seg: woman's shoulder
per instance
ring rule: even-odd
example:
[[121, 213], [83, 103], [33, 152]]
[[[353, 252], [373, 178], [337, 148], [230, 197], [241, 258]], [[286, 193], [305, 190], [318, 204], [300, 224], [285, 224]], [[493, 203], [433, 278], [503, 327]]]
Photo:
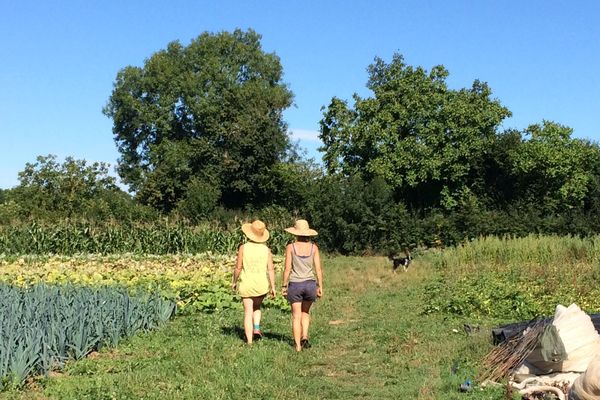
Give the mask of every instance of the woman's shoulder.
[[317, 244], [313, 242], [311, 242], [311, 253], [316, 254], [320, 253], [319, 252], [319, 248]]

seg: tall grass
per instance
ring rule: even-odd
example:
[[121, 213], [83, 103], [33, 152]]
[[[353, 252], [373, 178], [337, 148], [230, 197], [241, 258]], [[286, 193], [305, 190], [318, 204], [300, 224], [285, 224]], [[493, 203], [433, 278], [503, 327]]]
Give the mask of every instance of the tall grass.
[[566, 266], [577, 264], [598, 264], [600, 260], [600, 236], [595, 236], [583, 238], [572, 236], [559, 236], [529, 235], [525, 237], [516, 238], [506, 237], [501, 238], [493, 236], [479, 238], [442, 251], [430, 251], [427, 256], [437, 268], [451, 269], [455, 272], [462, 271], [470, 274], [475, 266], [487, 267], [500, 267], [504, 269], [508, 266], [555, 265]]
[[508, 319], [523, 319], [552, 314], [557, 304], [576, 303], [588, 312], [600, 312], [600, 290], [597, 283], [600, 278], [600, 236], [589, 237], [528, 235], [521, 238], [511, 238], [485, 237], [440, 251], [429, 252], [424, 256], [440, 273], [442, 277], [437, 284], [431, 286], [430, 290], [436, 294], [429, 301], [429, 311], [441, 311], [459, 315], [485, 315]]

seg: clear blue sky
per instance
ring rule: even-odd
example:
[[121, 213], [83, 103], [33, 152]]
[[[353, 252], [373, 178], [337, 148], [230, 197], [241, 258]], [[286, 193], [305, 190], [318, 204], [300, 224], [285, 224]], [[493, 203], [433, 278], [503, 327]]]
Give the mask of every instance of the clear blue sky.
[[503, 128], [519, 128], [548, 119], [573, 127], [575, 137], [600, 141], [600, 73], [600, 1], [392, 1], [208, 1], [194, 0], [152, 1], [148, 0], [60, 1], [0, 0], [0, 147], [0, 189], [18, 184], [17, 172], [39, 155], [53, 154], [115, 164], [118, 155], [111, 131], [113, 122], [100, 113], [111, 92], [116, 73], [127, 65], [143, 66], [143, 60], [175, 39], [186, 45], [202, 32], [252, 28], [263, 35], [263, 49], [279, 54], [285, 73], [284, 80], [295, 94], [295, 106], [284, 114], [290, 128], [314, 157], [319, 144], [315, 137], [323, 107], [334, 95], [348, 100], [354, 91], [366, 96], [366, 68], [377, 55], [389, 61], [394, 51], [403, 54], [407, 63], [429, 68], [442, 63], [450, 72], [449, 83], [452, 88], [468, 87], [475, 78], [488, 82], [497, 98], [515, 114]]

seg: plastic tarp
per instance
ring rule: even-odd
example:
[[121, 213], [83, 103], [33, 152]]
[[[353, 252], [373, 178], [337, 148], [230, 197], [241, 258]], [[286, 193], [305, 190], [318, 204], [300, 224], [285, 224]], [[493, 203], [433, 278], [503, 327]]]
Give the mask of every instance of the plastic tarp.
[[[542, 388], [540, 379], [534, 379], [543, 377], [548, 378], [548, 374], [554, 374], [551, 380], [545, 379], [546, 389], [552, 386], [565, 384], [573, 388], [578, 387], [587, 396], [600, 386], [600, 336], [590, 316], [584, 312], [574, 303], [567, 307], [558, 305], [551, 323], [555, 328], [566, 355], [565, 357], [556, 341], [551, 329], [544, 331], [535, 350], [528, 356], [524, 362], [513, 371], [512, 385], [523, 393], [530, 392], [536, 388]], [[574, 382], [578, 381], [582, 372], [586, 372], [590, 383], [586, 383], [582, 380], [576, 386]], [[600, 397], [584, 397], [580, 395], [579, 400], [600, 400]], [[598, 366], [592, 365], [592, 360], [598, 362]], [[522, 383], [532, 383], [524, 388]], [[544, 339], [545, 334], [550, 335]]]

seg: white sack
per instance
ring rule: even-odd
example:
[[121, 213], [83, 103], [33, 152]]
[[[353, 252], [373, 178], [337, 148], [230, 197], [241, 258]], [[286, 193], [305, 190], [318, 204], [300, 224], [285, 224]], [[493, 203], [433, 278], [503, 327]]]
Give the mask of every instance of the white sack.
[[596, 356], [590, 363], [587, 369], [580, 377], [576, 379], [571, 388], [569, 398], [576, 400], [600, 400], [600, 356]]

